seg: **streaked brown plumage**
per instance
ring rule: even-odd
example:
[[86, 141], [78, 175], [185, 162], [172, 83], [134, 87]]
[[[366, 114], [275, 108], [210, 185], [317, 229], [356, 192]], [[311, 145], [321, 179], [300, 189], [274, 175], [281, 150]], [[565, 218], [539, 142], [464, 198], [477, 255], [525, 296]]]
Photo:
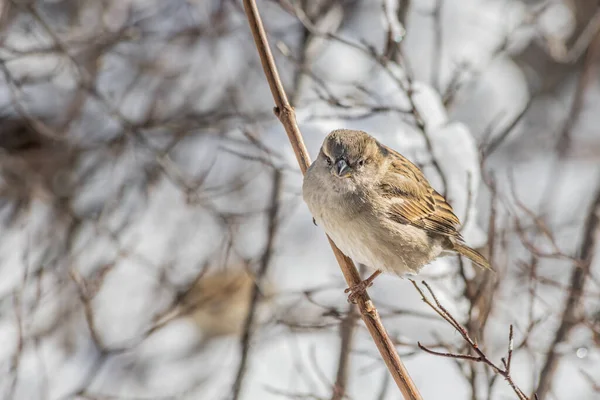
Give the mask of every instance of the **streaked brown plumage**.
[[303, 196], [317, 224], [323, 228], [344, 254], [374, 269], [400, 274], [418, 272], [422, 267], [439, 256], [452, 252], [460, 253], [481, 267], [491, 269], [487, 260], [465, 244], [459, 232], [460, 222], [445, 199], [433, 189], [421, 171], [402, 155], [379, 142], [365, 132], [341, 129], [331, 132], [325, 139], [319, 155], [305, 175], [303, 187]]

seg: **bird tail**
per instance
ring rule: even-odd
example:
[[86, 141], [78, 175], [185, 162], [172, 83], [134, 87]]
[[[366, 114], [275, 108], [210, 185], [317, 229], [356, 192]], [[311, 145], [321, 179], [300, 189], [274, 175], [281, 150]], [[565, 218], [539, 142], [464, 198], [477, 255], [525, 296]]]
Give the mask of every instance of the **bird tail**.
[[463, 256], [467, 257], [473, 262], [482, 268], [488, 270], [493, 271], [490, 264], [485, 257], [478, 252], [471, 248], [463, 244], [455, 242], [453, 245], [454, 250]]

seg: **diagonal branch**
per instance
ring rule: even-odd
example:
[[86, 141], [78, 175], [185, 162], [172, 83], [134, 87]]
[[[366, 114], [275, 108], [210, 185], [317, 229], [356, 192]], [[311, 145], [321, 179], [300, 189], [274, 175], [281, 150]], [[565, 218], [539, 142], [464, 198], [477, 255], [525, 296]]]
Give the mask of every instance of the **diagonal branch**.
[[[284, 126], [302, 172], [305, 173], [310, 164], [310, 159], [297, 124], [294, 111], [288, 100], [279, 77], [273, 56], [270, 50], [267, 38], [255, 0], [243, 0], [244, 7], [265, 74], [276, 105], [274, 109], [275, 114]], [[390, 372], [403, 395], [407, 399], [421, 399], [418, 389], [410, 377], [382, 323], [378, 313], [367, 293], [358, 297], [357, 304], [364, 322]], [[341, 252], [329, 238], [330, 244], [349, 287], [358, 284], [361, 280], [360, 275], [352, 261]]]

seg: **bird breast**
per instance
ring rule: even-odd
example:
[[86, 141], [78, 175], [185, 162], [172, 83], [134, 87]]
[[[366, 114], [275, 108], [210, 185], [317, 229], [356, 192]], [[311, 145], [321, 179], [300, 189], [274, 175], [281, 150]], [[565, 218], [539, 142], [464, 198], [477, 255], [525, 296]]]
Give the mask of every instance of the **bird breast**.
[[379, 269], [395, 274], [416, 273], [423, 266], [438, 256], [443, 250], [439, 240], [429, 237], [426, 232], [418, 228], [392, 221], [371, 201], [368, 193], [362, 193], [351, 190], [338, 190], [330, 183], [325, 183], [310, 174], [309, 170], [303, 186], [303, 197], [318, 225], [322, 227], [340, 250], [355, 261], [373, 269]]

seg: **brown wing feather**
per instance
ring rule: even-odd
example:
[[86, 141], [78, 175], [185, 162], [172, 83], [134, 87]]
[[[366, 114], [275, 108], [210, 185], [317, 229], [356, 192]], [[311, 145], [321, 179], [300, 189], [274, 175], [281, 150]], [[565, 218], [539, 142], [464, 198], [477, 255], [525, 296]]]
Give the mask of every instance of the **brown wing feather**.
[[450, 206], [443, 197], [432, 188], [421, 171], [415, 165], [398, 153], [391, 149], [384, 146], [393, 158], [388, 171], [383, 178], [379, 186], [382, 194], [393, 201], [389, 207], [390, 217], [400, 223], [410, 224], [430, 232], [462, 239], [458, 230], [460, 223]]

